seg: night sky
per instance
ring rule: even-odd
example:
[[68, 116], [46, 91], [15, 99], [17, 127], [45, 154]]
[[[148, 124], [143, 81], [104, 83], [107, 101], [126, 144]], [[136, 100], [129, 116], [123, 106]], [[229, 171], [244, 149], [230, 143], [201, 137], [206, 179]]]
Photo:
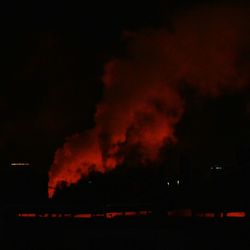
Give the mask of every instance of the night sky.
[[[34, 5], [17, 4], [13, 2], [3, 4], [1, 11], [1, 25], [2, 29], [1, 40], [1, 136], [0, 146], [3, 158], [10, 160], [22, 160], [26, 161], [44, 158], [51, 163], [56, 148], [63, 144], [65, 137], [75, 133], [94, 126], [94, 115], [96, 103], [101, 99], [102, 87], [101, 78], [103, 71], [104, 63], [111, 57], [121, 53], [124, 45], [120, 34], [126, 29], [132, 29], [159, 23], [161, 9], [155, 6], [151, 14], [151, 6], [145, 6], [145, 9], [136, 4], [122, 6], [118, 3], [114, 4], [87, 3], [83, 6], [72, 3], [66, 6], [57, 1], [50, 3], [46, 2], [36, 2]], [[44, 166], [47, 170], [48, 166]]]
[[[1, 130], [0, 142], [1, 158], [10, 161], [16, 160], [25, 161], [44, 162], [43, 167], [38, 164], [41, 171], [48, 171], [53, 160], [56, 150], [64, 144], [66, 138], [95, 127], [95, 114], [97, 106], [103, 99], [104, 89], [102, 79], [105, 64], [114, 58], [126, 58], [127, 44], [124, 34], [150, 29], [154, 30], [164, 26], [171, 32], [175, 32], [175, 19], [189, 11], [201, 8], [212, 8], [229, 5], [222, 2], [219, 6], [216, 0], [209, 3], [194, 1], [188, 3], [180, 1], [171, 1], [138, 4], [128, 2], [111, 4], [105, 3], [87, 3], [82, 6], [72, 3], [65, 5], [58, 2], [50, 3], [39, 1], [32, 5], [8, 3], [1, 8], [1, 78], [0, 106], [1, 118]], [[241, 149], [250, 147], [250, 118], [249, 87], [245, 87], [243, 91], [231, 90], [219, 96], [203, 96], [196, 93], [191, 85], [190, 89], [184, 87], [181, 93], [185, 100], [185, 111], [182, 117], [175, 127], [175, 132], [178, 142], [173, 146], [178, 155], [182, 154], [190, 158], [193, 164], [198, 167], [211, 165], [217, 163], [233, 164], [237, 162], [238, 153]], [[243, 47], [245, 51], [237, 60], [237, 67], [246, 72], [249, 67], [249, 44], [248, 36]], [[233, 3], [232, 6], [248, 7], [243, 1], [241, 5]], [[245, 30], [248, 35], [250, 30]]]

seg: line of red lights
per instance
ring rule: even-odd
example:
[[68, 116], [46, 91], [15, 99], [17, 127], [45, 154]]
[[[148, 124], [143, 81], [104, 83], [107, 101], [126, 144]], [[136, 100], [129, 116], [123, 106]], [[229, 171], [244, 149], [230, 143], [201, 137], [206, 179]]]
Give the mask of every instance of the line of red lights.
[[[18, 217], [29, 218], [87, 218], [100, 217], [104, 217], [109, 219], [117, 217], [121, 217], [126, 216], [126, 217], [133, 216], [146, 216], [152, 213], [151, 211], [127, 211], [123, 212], [112, 212], [95, 214], [87, 213], [75, 214], [49, 213], [42, 214], [30, 213], [20, 213], [17, 215]], [[224, 217], [229, 218], [242, 218], [246, 217], [246, 213], [242, 211], [234, 211], [232, 212], [220, 213], [219, 216], [214, 213], [209, 212], [196, 214], [194, 215], [198, 217], [209, 218], [213, 218], [217, 217], [224, 218]], [[165, 215], [172, 217], [192, 217], [192, 211], [188, 209], [186, 210], [172, 211], [168, 211]]]

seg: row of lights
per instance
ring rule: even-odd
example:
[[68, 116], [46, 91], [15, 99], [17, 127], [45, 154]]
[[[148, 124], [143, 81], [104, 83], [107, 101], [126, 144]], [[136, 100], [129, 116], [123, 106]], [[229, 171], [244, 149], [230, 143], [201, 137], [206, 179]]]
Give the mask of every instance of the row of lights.
[[18, 162], [13, 162], [15, 163], [11, 163], [11, 166], [30, 166], [30, 163]]

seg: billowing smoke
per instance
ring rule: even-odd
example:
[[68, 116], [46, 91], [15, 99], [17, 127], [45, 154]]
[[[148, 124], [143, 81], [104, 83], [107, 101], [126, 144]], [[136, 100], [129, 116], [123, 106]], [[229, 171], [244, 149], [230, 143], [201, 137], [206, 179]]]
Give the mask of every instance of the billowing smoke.
[[[102, 101], [97, 107], [96, 120], [96, 127], [83, 133], [67, 138], [63, 147], [57, 150], [50, 174], [50, 181], [49, 186], [56, 187], [62, 182], [69, 184], [77, 182], [82, 176], [86, 176], [92, 170], [104, 172], [122, 164], [128, 155], [129, 149], [133, 147], [140, 151], [140, 164], [157, 160], [159, 151], [166, 143], [176, 143], [175, 126], [180, 121], [185, 108], [185, 96], [182, 89], [186, 86], [193, 89], [201, 96], [212, 97], [218, 97], [225, 93], [232, 91], [240, 91], [246, 87], [248, 82], [248, 67], [246, 57], [247, 49], [246, 45], [249, 41], [249, 20], [246, 12], [240, 8], [223, 8], [205, 8], [190, 12], [178, 17], [174, 22], [174, 30], [169, 31], [165, 26], [156, 30], [148, 29], [134, 33], [126, 32], [127, 46], [127, 54], [122, 58], [115, 58], [105, 65], [105, 71], [103, 81], [105, 89]], [[50, 192], [51, 197], [54, 192]]]

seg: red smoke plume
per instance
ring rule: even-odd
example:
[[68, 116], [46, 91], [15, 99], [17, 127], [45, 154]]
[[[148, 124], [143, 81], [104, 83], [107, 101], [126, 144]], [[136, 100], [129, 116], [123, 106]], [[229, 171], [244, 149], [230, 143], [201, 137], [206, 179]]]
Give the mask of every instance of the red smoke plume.
[[[128, 42], [127, 57], [114, 59], [106, 65], [103, 80], [105, 91], [102, 102], [98, 106], [96, 117], [97, 126], [93, 129], [67, 138], [63, 147], [57, 150], [50, 174], [50, 181], [49, 186], [56, 187], [63, 181], [69, 184], [77, 182], [83, 176], [88, 175], [89, 171], [93, 169], [103, 172], [122, 164], [126, 157], [127, 148], [134, 146], [138, 147], [142, 153], [141, 163], [148, 160], [153, 161], [157, 159], [159, 149], [167, 142], [175, 143], [176, 139], [174, 131], [175, 126], [180, 120], [185, 108], [185, 100], [181, 94], [181, 90], [185, 84], [190, 86], [202, 95], [211, 96], [219, 96], [225, 92], [241, 90], [247, 85], [248, 75], [244, 61], [245, 43], [250, 42], [247, 34], [249, 21], [245, 11], [234, 8], [226, 8], [208, 9], [204, 8], [187, 14], [175, 21], [175, 31], [171, 32], [164, 28], [156, 30], [146, 30], [127, 36]], [[51, 197], [54, 192], [50, 192]]]

